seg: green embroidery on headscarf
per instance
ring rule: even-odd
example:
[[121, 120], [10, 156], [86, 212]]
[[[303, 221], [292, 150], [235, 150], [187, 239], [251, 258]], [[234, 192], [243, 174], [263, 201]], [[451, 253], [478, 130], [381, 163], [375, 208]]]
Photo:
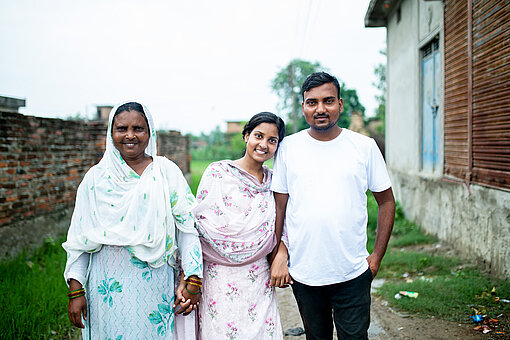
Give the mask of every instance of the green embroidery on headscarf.
[[124, 216], [122, 216], [120, 220], [122, 222], [124, 218]]

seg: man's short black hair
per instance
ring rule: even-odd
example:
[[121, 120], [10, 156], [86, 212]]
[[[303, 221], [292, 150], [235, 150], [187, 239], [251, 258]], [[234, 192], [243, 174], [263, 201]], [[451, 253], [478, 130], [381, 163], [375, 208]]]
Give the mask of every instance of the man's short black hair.
[[305, 80], [301, 88], [302, 99], [304, 102], [304, 92], [308, 91], [312, 89], [320, 86], [327, 83], [333, 83], [337, 89], [337, 95], [340, 100], [340, 86], [337, 78], [325, 72], [316, 72], [309, 75]]

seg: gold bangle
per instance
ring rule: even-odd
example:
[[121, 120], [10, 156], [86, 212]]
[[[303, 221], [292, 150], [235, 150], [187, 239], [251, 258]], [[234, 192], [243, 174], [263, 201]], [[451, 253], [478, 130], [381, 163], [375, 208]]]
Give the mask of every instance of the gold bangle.
[[192, 285], [196, 286], [200, 288], [202, 288], [202, 284], [200, 284], [190, 281], [186, 281], [186, 283]]
[[202, 283], [202, 281], [198, 279], [189, 278], [184, 281], [189, 282], [194, 282], [200, 284]]
[[70, 300], [73, 299], [77, 298], [78, 297], [85, 296], [85, 292], [82, 292], [75, 295], [69, 296], [68, 296]]

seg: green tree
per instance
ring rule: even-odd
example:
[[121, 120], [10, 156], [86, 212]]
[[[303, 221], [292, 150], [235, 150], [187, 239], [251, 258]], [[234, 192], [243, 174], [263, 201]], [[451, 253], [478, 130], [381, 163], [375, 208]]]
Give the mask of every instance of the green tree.
[[[328, 72], [329, 70], [317, 62], [313, 63], [299, 59], [293, 59], [288, 65], [280, 70], [272, 81], [272, 90], [277, 94], [280, 99], [279, 110], [289, 118], [286, 125], [287, 132], [295, 132], [309, 127], [301, 113], [301, 108], [302, 98], [300, 93], [302, 84], [308, 75], [315, 72], [323, 71]], [[346, 87], [345, 83], [339, 80], [341, 93], [344, 103], [344, 110], [339, 119], [338, 125], [342, 127], [348, 127], [350, 124], [350, 117], [353, 112], [360, 112], [363, 116], [365, 112], [364, 106], [360, 102], [356, 90], [352, 89]]]
[[337, 124], [341, 127], [348, 128], [351, 120], [351, 116], [353, 112], [357, 112], [364, 116], [365, 112], [365, 108], [360, 102], [357, 93], [356, 89], [351, 89], [346, 87], [345, 83], [340, 81], [340, 90], [341, 88], [340, 94], [343, 99], [343, 103], [344, 105], [342, 114], [340, 116]]
[[[386, 63], [380, 63], [375, 67], [374, 72], [378, 80], [372, 84], [381, 92], [375, 96], [378, 106], [376, 109], [376, 117], [384, 121], [385, 117], [386, 99]], [[386, 57], [386, 49], [385, 49], [378, 52]]]

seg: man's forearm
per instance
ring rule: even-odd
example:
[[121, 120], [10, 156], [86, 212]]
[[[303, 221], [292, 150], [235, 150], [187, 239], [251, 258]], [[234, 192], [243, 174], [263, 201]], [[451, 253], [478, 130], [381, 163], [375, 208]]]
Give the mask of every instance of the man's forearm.
[[381, 261], [386, 251], [393, 227], [395, 214], [395, 202], [391, 188], [387, 190], [379, 193], [374, 193], [374, 196], [378, 204], [378, 212], [376, 236], [373, 253], [372, 254], [376, 257], [378, 261]]
[[277, 239], [277, 245], [280, 242], [283, 230], [284, 223], [286, 212], [286, 208], [288, 200], [289, 194], [277, 193], [275, 192], [274, 194], [276, 206], [275, 230], [275, 232]]

